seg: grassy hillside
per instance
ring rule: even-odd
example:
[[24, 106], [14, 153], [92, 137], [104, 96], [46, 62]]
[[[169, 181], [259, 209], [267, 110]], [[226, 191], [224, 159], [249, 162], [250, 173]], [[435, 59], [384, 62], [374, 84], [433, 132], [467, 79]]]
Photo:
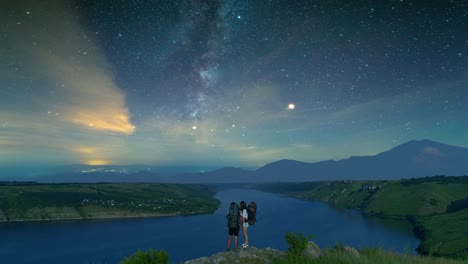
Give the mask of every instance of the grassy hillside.
[[423, 240], [419, 246], [419, 251], [429, 254], [436, 254], [454, 256], [464, 256], [467, 260], [468, 250], [468, 209], [464, 209], [456, 212], [440, 214], [429, 217], [418, 218], [416, 223], [417, 229], [421, 231], [421, 236]]
[[[456, 260], [437, 257], [421, 256], [417, 256], [398, 254], [393, 252], [389, 252], [379, 249], [365, 248], [359, 251], [358, 250], [359, 256], [350, 255], [349, 253], [339, 247], [324, 249], [322, 255], [318, 258], [303, 257], [303, 256], [294, 257], [289, 256], [282, 258], [276, 259], [271, 262], [274, 264], [294, 264], [298, 263], [305, 264], [330, 264], [334, 263], [353, 264], [393, 264], [397, 263], [406, 264], [460, 264], [467, 263], [461, 260]], [[254, 261], [252, 263], [259, 263]]]
[[412, 181], [388, 182], [384, 188], [375, 193], [368, 205], [365, 208], [366, 212], [402, 217], [411, 216], [426, 216], [444, 213], [447, 211], [447, 207], [454, 201], [468, 197], [468, 184], [464, 183], [421, 182], [416, 184], [407, 184]]
[[451, 177], [438, 176], [398, 181], [347, 181], [325, 182], [269, 184], [257, 185], [260, 189], [284, 194], [304, 199], [323, 201], [337, 207], [352, 208], [357, 208], [368, 214], [377, 215], [382, 217], [401, 218], [412, 222], [416, 233], [422, 241], [418, 249], [421, 253], [442, 256], [460, 256], [468, 259], [468, 177]]
[[205, 186], [168, 184], [123, 183], [113, 184], [55, 184], [17, 183], [1, 183], [0, 188], [0, 221], [18, 221], [103, 218], [134, 217], [159, 216], [165, 215], [188, 214], [213, 212], [219, 205], [219, 201], [213, 198], [214, 191]]
[[[347, 264], [393, 264], [397, 263], [402, 264], [462, 264], [466, 261], [437, 257], [407, 255], [390, 252], [377, 248], [365, 248], [358, 251], [352, 248], [337, 245], [333, 248], [326, 248], [322, 249], [313, 255], [301, 253], [302, 254], [292, 254], [288, 252], [279, 251], [271, 248], [258, 249], [254, 247], [242, 249], [238, 252], [231, 251], [217, 253], [211, 256], [186, 261], [187, 264], [210, 264], [214, 263], [225, 264], [239, 263], [248, 264]], [[139, 251], [130, 256], [126, 257], [120, 264], [137, 264], [144, 263], [165, 264], [169, 263], [170, 257], [165, 251], [159, 251], [150, 249], [146, 252]]]

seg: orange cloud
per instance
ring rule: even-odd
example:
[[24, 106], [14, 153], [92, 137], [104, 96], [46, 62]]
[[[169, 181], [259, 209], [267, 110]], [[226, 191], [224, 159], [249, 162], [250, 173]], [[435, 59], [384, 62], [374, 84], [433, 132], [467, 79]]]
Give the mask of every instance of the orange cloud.
[[101, 113], [91, 114], [82, 113], [78, 113], [74, 115], [73, 114], [69, 115], [70, 120], [69, 121], [82, 126], [86, 126], [90, 129], [101, 131], [106, 131], [119, 133], [124, 134], [132, 134], [136, 128], [130, 122], [128, 116], [120, 113], [113, 113], [105, 114]]
[[101, 160], [95, 159], [97, 160], [87, 160], [81, 161], [82, 164], [91, 165], [107, 165], [112, 164], [112, 162], [108, 160]]
[[82, 154], [90, 154], [95, 153], [97, 149], [96, 148], [88, 147], [77, 147], [79, 148], [75, 148], [74, 151]]

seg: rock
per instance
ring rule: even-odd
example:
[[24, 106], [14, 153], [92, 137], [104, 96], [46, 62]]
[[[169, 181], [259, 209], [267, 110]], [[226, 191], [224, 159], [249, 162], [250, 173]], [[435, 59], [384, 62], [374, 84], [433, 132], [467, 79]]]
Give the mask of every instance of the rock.
[[191, 260], [186, 261], [185, 264], [215, 264], [242, 263], [255, 261], [255, 263], [261, 263], [268, 264], [272, 263], [273, 259], [285, 255], [285, 253], [281, 251], [272, 248], [258, 249], [254, 247], [250, 247], [245, 249], [241, 249], [237, 252], [232, 251], [219, 253], [213, 255], [209, 257], [202, 257], [197, 259]]
[[344, 253], [345, 253], [351, 256], [355, 257], [360, 258], [360, 255], [358, 251], [354, 248], [349, 246], [345, 246], [343, 249]]
[[305, 250], [303, 253], [303, 255], [304, 255], [311, 258], [319, 258], [322, 254], [322, 252], [318, 245], [316, 245], [313, 241], [309, 241]]

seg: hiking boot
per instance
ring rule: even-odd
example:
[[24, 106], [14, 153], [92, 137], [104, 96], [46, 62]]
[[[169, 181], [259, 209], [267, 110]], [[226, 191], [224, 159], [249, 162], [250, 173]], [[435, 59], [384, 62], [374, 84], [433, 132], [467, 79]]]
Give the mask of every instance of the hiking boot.
[[244, 248], [248, 248], [249, 245], [247, 244], [243, 244], [242, 247]]
[[230, 250], [230, 248], [228, 248], [227, 247], [226, 252], [229, 252]]

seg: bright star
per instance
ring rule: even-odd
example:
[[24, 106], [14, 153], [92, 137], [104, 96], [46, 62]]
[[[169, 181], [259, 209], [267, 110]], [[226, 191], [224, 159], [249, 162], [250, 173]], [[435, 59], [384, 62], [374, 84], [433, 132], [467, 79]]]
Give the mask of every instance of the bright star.
[[293, 110], [295, 107], [295, 105], [291, 103], [288, 105], [288, 109], [291, 110]]

